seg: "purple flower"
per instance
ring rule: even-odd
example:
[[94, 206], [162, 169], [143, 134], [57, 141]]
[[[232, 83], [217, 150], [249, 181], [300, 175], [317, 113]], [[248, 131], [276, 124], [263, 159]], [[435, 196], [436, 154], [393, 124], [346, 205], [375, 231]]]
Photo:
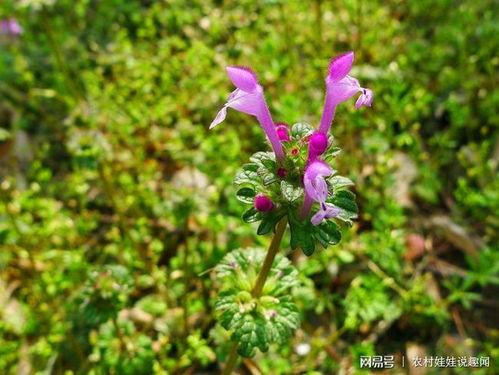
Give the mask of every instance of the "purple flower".
[[305, 197], [305, 201], [302, 207], [302, 216], [307, 215], [311, 207], [312, 201], [318, 202], [320, 206], [319, 211], [312, 216], [311, 221], [313, 225], [318, 225], [325, 219], [337, 216], [341, 211], [336, 207], [326, 202], [328, 195], [328, 186], [325, 177], [332, 175], [332, 169], [328, 164], [318, 159], [308, 165], [304, 177]]
[[4, 34], [12, 36], [17, 36], [23, 33], [23, 29], [22, 28], [16, 19], [13, 18], [9, 19], [0, 20], [0, 34]]
[[362, 105], [371, 106], [373, 98], [373, 94], [370, 89], [362, 88], [356, 79], [348, 75], [353, 64], [354, 56], [354, 52], [348, 52], [333, 59], [330, 64], [328, 70], [328, 75], [325, 80], [326, 84], [326, 95], [322, 118], [320, 123], [319, 132], [327, 134], [332, 123], [337, 105], [353, 96], [358, 92], [362, 93], [355, 104], [355, 108], [359, 109]]
[[263, 94], [263, 89], [258, 83], [256, 75], [250, 69], [241, 67], [231, 66], [226, 68], [229, 77], [236, 88], [229, 96], [227, 102], [210, 125], [210, 129], [222, 122], [226, 116], [227, 108], [229, 107], [241, 112], [255, 116], [259, 122], [268, 138], [276, 155], [277, 159], [281, 160], [284, 158], [284, 154], [278, 133], [273, 121]]
[[271, 210], [274, 206], [274, 204], [270, 198], [266, 196], [260, 194], [255, 197], [254, 204], [254, 206], [257, 211], [263, 212], [267, 212]]

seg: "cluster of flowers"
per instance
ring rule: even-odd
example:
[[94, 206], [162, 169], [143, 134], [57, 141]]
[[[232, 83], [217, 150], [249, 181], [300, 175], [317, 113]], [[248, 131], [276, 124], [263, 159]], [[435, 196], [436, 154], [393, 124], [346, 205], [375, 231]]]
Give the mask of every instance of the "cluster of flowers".
[[[321, 157], [329, 147], [332, 138], [327, 137], [335, 113], [336, 107], [342, 102], [360, 93], [355, 105], [357, 109], [364, 105], [370, 107], [374, 96], [371, 90], [361, 87], [358, 80], [348, 75], [351, 69], [354, 58], [354, 52], [348, 52], [335, 58], [330, 62], [326, 79], [326, 93], [323, 113], [318, 129], [308, 136], [308, 151], [304, 169], [300, 172], [304, 195], [301, 203], [300, 214], [302, 220], [306, 220], [309, 216], [314, 202], [318, 204], [317, 210], [309, 219], [314, 226], [320, 225], [324, 220], [338, 216], [342, 209], [326, 201], [331, 193], [325, 178], [333, 174], [333, 169]], [[264, 96], [263, 88], [258, 82], [256, 75], [248, 68], [231, 66], [227, 68], [228, 76], [236, 88], [229, 96], [227, 102], [219, 112], [211, 124], [210, 129], [222, 122], [226, 118], [227, 108], [232, 108], [236, 110], [256, 117], [263, 129], [272, 147], [277, 165], [276, 175], [283, 179], [287, 177], [289, 171], [284, 167], [290, 164], [286, 161], [300, 151], [296, 149], [287, 150], [286, 143], [290, 141], [288, 124], [282, 123], [274, 124], [266, 102]], [[260, 212], [267, 212], [274, 209], [275, 203], [271, 198], [263, 194], [256, 194], [253, 202], [255, 209]]]

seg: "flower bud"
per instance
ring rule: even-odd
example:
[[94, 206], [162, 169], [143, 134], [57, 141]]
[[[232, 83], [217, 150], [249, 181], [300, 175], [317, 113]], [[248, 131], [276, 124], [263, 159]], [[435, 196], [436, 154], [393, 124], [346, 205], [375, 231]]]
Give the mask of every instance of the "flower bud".
[[274, 204], [271, 199], [266, 196], [260, 194], [256, 196], [254, 202], [254, 206], [258, 211], [263, 212], [267, 212], [271, 210], [274, 206]]
[[287, 174], [286, 169], [282, 168], [279, 168], [277, 171], [277, 175], [281, 178], [285, 178]]
[[290, 140], [287, 129], [285, 128], [278, 128], [277, 131], [278, 138], [282, 141], [288, 141]]
[[324, 153], [328, 145], [328, 140], [326, 135], [322, 133], [316, 132], [310, 138], [309, 143], [309, 147], [312, 154], [316, 156], [320, 155]]

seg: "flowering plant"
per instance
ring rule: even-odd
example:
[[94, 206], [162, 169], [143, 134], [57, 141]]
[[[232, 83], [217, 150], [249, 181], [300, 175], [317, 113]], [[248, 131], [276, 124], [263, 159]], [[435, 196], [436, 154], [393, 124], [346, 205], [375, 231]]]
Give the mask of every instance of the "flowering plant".
[[[285, 123], [274, 123], [265, 100], [263, 89], [251, 69], [240, 67], [228, 67], [227, 72], [236, 89], [232, 92], [212, 123], [210, 129], [215, 127], [225, 119], [228, 107], [255, 116], [263, 129], [272, 147], [273, 152], [256, 152], [236, 175], [234, 182], [238, 187], [237, 199], [252, 206], [242, 215], [245, 222], [260, 222], [257, 232], [260, 236], [274, 231], [274, 237], [264, 260], [262, 255], [255, 255], [249, 259], [240, 254], [243, 250], [237, 250], [235, 255], [230, 253], [225, 260], [225, 265], [231, 264], [233, 280], [246, 280], [243, 284], [234, 281], [231, 285], [239, 285], [239, 289], [234, 286], [222, 293], [223, 297], [217, 301], [217, 306], [223, 306], [222, 325], [233, 331], [231, 337], [235, 347], [242, 356], [251, 356], [255, 353], [254, 346], [266, 351], [269, 342], [278, 342], [289, 335], [297, 326], [292, 300], [286, 299], [287, 314], [294, 319], [280, 319], [278, 311], [275, 307], [270, 315], [265, 305], [272, 301], [279, 301], [279, 297], [272, 294], [272, 288], [263, 289], [269, 273], [275, 275], [283, 271], [278, 269], [280, 262], [273, 266], [281, 238], [288, 223], [290, 228], [290, 243], [293, 250], [299, 248], [308, 256], [312, 255], [318, 244], [324, 247], [340, 243], [341, 233], [338, 224], [342, 222], [350, 225], [357, 216], [357, 207], [354, 194], [347, 189], [354, 184], [349, 178], [337, 175], [331, 164], [341, 150], [333, 145], [334, 139], [329, 133], [337, 105], [359, 93], [355, 106], [358, 110], [362, 105], [371, 106], [373, 94], [370, 89], [362, 88], [357, 80], [349, 75], [354, 59], [354, 52], [348, 52], [335, 58], [330, 62], [326, 79], [326, 93], [322, 117], [317, 130], [305, 123], [297, 123], [290, 127]], [[256, 276], [256, 269], [249, 275], [243, 271], [248, 269], [247, 264], [264, 261]], [[279, 288], [279, 277], [271, 282], [277, 283], [276, 289], [281, 291], [293, 287], [285, 282]], [[236, 360], [232, 354], [226, 364], [226, 369], [234, 366]], [[241, 290], [241, 285], [249, 285], [249, 290]], [[235, 262], [233, 257], [242, 259], [242, 264]], [[229, 271], [218, 273], [225, 277]]]

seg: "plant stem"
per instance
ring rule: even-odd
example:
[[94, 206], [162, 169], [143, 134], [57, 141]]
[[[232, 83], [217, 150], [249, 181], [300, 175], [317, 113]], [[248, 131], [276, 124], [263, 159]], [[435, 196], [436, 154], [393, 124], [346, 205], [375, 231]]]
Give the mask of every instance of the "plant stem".
[[[276, 227], [275, 233], [272, 239], [261, 269], [257, 277], [257, 279], [251, 293], [253, 297], [257, 298], [260, 297], [267, 278], [278, 250], [287, 225], [287, 218], [283, 217], [279, 222]], [[232, 345], [231, 351], [222, 375], [228, 375], [232, 373], [236, 364], [238, 356], [237, 351], [238, 344], [237, 342]]]
[[260, 297], [265, 283], [268, 275], [271, 268], [276, 255], [279, 249], [280, 243], [287, 225], [287, 217], [281, 219], [277, 225], [275, 233], [273, 237], [265, 258], [261, 269], [259, 273], [251, 294], [256, 298]]
[[237, 361], [238, 356], [237, 351], [238, 344], [234, 343], [232, 346], [230, 354], [223, 372], [222, 375], [230, 375], [233, 371]]

